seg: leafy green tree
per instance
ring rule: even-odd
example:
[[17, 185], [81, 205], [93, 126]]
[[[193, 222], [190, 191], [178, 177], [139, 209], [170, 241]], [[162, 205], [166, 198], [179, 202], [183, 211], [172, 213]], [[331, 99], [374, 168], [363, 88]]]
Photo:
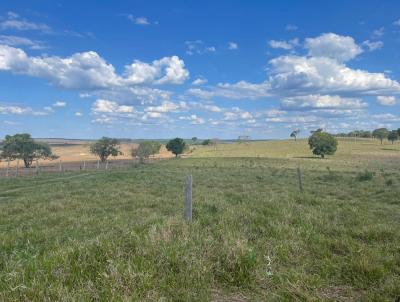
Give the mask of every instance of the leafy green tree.
[[51, 148], [48, 144], [35, 142], [31, 135], [27, 133], [21, 133], [23, 134], [8, 135], [6, 136], [1, 149], [1, 157], [8, 160], [12, 160], [19, 159], [23, 160], [26, 168], [31, 167], [33, 161], [40, 159], [48, 159], [52, 160], [58, 158], [57, 156], [53, 154]]
[[99, 156], [100, 160], [103, 162], [107, 160], [109, 156], [113, 156], [114, 157], [122, 154], [122, 153], [119, 149], [120, 142], [118, 140], [114, 138], [102, 137], [102, 138], [94, 143], [90, 146], [90, 152], [95, 155]]
[[376, 138], [380, 139], [382, 145], [384, 139], [388, 138], [389, 132], [386, 128], [377, 128], [379, 129], [375, 129], [372, 133], [372, 136]]
[[167, 150], [173, 153], [176, 157], [184, 152], [186, 148], [186, 144], [182, 138], [176, 138], [169, 141], [166, 146]]
[[290, 135], [290, 137], [294, 137], [295, 141], [297, 141], [297, 137], [300, 132], [300, 131], [301, 130], [297, 129], [293, 131], [292, 131]]
[[389, 132], [388, 136], [388, 140], [392, 142], [393, 145], [394, 141], [398, 140], [399, 136], [398, 132], [396, 131], [398, 130], [393, 130]]
[[192, 137], [192, 140], [193, 144], [197, 144], [195, 143], [199, 140], [198, 139], [197, 137]]
[[336, 152], [338, 143], [336, 138], [332, 135], [328, 133], [320, 131], [315, 131], [309, 138], [308, 143], [310, 147], [310, 148], [315, 155], [320, 155], [322, 159], [323, 158], [327, 155], [332, 155]]
[[161, 148], [161, 144], [159, 142], [153, 141], [144, 141], [140, 143], [138, 147], [131, 150], [131, 153], [132, 157], [139, 157], [142, 162], [146, 159], [150, 157], [152, 155], [159, 153], [159, 152]]

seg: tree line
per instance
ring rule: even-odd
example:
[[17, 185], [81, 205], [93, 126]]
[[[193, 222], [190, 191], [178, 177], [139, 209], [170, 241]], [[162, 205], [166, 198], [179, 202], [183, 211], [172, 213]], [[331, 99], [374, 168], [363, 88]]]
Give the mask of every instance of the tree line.
[[382, 145], [384, 139], [386, 139], [392, 142], [392, 144], [397, 140], [399, 140], [400, 134], [400, 127], [396, 130], [389, 130], [386, 128], [379, 128], [372, 131], [358, 130], [353, 131], [346, 133], [339, 133], [334, 135], [337, 137], [350, 137], [355, 138], [353, 137], [364, 138], [372, 138], [379, 139]]

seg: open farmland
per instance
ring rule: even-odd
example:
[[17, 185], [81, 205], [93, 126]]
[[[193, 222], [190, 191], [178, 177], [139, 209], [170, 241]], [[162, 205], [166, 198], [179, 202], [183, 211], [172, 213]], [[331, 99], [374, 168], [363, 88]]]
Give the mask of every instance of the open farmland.
[[[64, 163], [65, 167], [79, 167], [84, 161], [92, 163], [93, 167], [99, 158], [89, 152], [89, 148], [93, 141], [77, 140], [69, 140], [54, 139], [50, 140], [38, 140], [48, 143], [52, 148], [53, 153], [60, 157], [55, 160], [40, 160], [40, 166], [57, 167], [60, 160]], [[109, 161], [123, 161], [125, 162], [132, 159], [131, 154], [131, 148], [137, 148], [138, 143], [121, 143], [120, 148], [122, 154], [117, 157], [110, 157]], [[158, 158], [168, 158], [174, 156], [163, 147], [160, 152], [154, 157]], [[3, 160], [0, 164], [0, 168], [7, 168], [7, 162]], [[10, 161], [10, 167], [16, 167], [18, 161]], [[22, 162], [20, 164], [22, 167]]]
[[365, 139], [355, 139], [340, 138], [338, 149], [334, 156], [328, 156], [326, 159], [322, 160], [312, 154], [308, 145], [307, 140], [281, 140], [252, 142], [247, 144], [231, 143], [219, 143], [216, 148], [213, 146], [196, 146], [195, 150], [188, 156], [201, 158], [208, 157], [216, 157], [220, 158], [227, 157], [250, 157], [259, 158], [286, 159], [285, 165], [295, 166], [300, 165], [317, 168], [336, 167], [341, 170], [366, 169], [370, 167], [374, 169], [388, 169], [397, 168], [400, 160], [400, 143], [392, 144], [386, 140], [382, 145], [379, 140]]
[[[220, 144], [217, 148], [197, 146], [189, 158], [173, 159], [152, 164], [132, 166], [122, 170], [67, 173], [63, 176], [45, 175], [29, 178], [1, 179], [0, 186], [0, 300], [60, 300], [209, 301], [291, 301], [295, 300], [362, 301], [394, 301], [400, 297], [400, 145], [381, 145], [375, 141], [339, 142], [338, 154], [323, 160], [311, 156], [305, 141], [286, 141], [256, 142], [248, 144]], [[193, 174], [193, 223], [182, 220], [184, 177]], [[304, 192], [299, 192], [296, 169], [300, 165], [303, 176]]]

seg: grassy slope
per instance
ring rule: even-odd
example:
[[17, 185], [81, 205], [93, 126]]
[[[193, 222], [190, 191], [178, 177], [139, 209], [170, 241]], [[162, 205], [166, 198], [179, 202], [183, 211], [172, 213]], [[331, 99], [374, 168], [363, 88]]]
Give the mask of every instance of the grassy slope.
[[[400, 163], [395, 151], [375, 150], [368, 152], [364, 145], [355, 145], [363, 155], [354, 163], [350, 155], [342, 154], [340, 148], [337, 157], [321, 160], [303, 158], [287, 160], [270, 142], [263, 146], [269, 147], [263, 154], [272, 158], [194, 158], [168, 161], [119, 171], [68, 174], [64, 176], [42, 176], [30, 179], [4, 180], [0, 181], [0, 300], [41, 300], [45, 297], [51, 300], [79, 300], [128, 298], [153, 301], [163, 297], [172, 301], [187, 301], [246, 297], [252, 300], [303, 300], [348, 299], [393, 300], [400, 295], [400, 200]], [[194, 222], [189, 225], [181, 220], [184, 177], [190, 173], [194, 176]], [[306, 192], [299, 195], [294, 169], [299, 163], [302, 167]], [[376, 174], [370, 181], [359, 181], [356, 174], [366, 166]], [[262, 151], [262, 146], [244, 146], [247, 151], [255, 149]], [[308, 156], [306, 148], [304, 153], [292, 151], [295, 156]], [[200, 156], [204, 150], [198, 149], [192, 154]], [[243, 148], [236, 144], [222, 148]], [[286, 150], [296, 150], [293, 144]], [[353, 165], [344, 166], [346, 160]]]

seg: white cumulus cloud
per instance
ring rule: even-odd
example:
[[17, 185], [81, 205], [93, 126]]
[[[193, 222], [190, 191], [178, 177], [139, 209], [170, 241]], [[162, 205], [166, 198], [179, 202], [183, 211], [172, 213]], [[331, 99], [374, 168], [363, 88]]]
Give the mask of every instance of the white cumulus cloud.
[[281, 56], [271, 60], [270, 63], [271, 67], [269, 81], [273, 90], [278, 93], [288, 94], [306, 94], [315, 93], [324, 94], [350, 92], [356, 92], [366, 94], [375, 94], [381, 91], [388, 92], [393, 91], [400, 92], [400, 85], [397, 81], [387, 78], [384, 73], [371, 73], [364, 70], [352, 69], [332, 58], [328, 57]]
[[307, 38], [305, 41], [305, 48], [309, 50], [309, 55], [315, 57], [323, 57], [332, 58], [342, 62], [347, 61], [354, 58], [358, 55], [362, 53], [362, 49], [357, 45], [352, 37], [348, 36], [342, 36], [332, 33], [326, 33], [314, 38]]
[[328, 95], [308, 95], [302, 96], [291, 97], [283, 99], [281, 103], [284, 109], [308, 110], [311, 109], [361, 109], [367, 107], [367, 103], [363, 102], [361, 99], [355, 98], [346, 98], [335, 95], [334, 96]]
[[279, 40], [271, 40], [269, 41], [269, 45], [271, 48], [280, 49], [290, 50], [299, 45], [299, 39], [297, 38], [287, 41]]
[[229, 42], [228, 45], [228, 49], [231, 50], [237, 50], [239, 48], [237, 43], [235, 42]]
[[378, 103], [384, 106], [392, 106], [397, 104], [397, 101], [395, 96], [377, 96], [377, 99]]
[[134, 108], [133, 106], [119, 105], [117, 102], [103, 99], [99, 99], [94, 102], [94, 103], [92, 107], [92, 112], [97, 113], [132, 113], [134, 112]]
[[51, 106], [56, 107], [66, 107], [67, 103], [63, 101], [58, 101], [52, 104], [54, 105]]

